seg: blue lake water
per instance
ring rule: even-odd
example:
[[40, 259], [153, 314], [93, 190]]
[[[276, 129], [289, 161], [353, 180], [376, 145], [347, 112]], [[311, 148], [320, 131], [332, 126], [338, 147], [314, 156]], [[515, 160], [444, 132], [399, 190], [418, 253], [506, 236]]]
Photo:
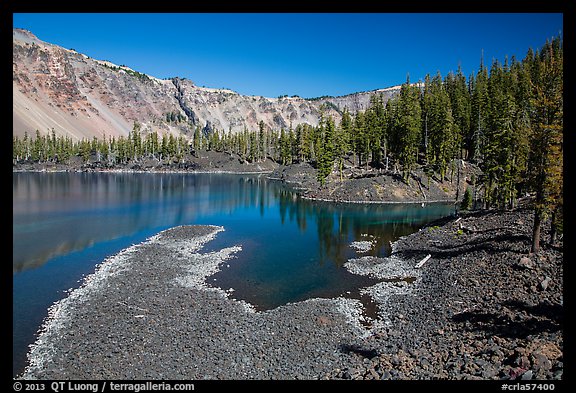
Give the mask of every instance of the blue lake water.
[[[257, 175], [197, 174], [73, 173], [13, 173], [13, 375], [20, 373], [25, 365], [27, 350], [52, 303], [64, 297], [66, 289], [78, 287], [83, 276], [92, 273], [96, 265], [109, 256], [160, 231], [177, 225], [192, 224], [210, 224], [224, 226], [225, 230], [206, 246], [207, 251], [240, 244], [243, 250], [216, 274], [208, 279], [208, 283], [225, 289], [234, 288], [233, 297], [248, 301], [260, 310], [314, 297], [354, 296], [358, 288], [371, 282], [368, 278], [350, 274], [342, 266], [347, 259], [360, 255], [388, 256], [391, 241], [415, 231], [426, 223], [453, 213], [453, 204], [432, 204], [422, 207], [418, 204], [334, 204], [301, 199], [285, 185]], [[373, 239], [375, 244], [367, 254], [359, 254], [349, 245], [352, 241]]]

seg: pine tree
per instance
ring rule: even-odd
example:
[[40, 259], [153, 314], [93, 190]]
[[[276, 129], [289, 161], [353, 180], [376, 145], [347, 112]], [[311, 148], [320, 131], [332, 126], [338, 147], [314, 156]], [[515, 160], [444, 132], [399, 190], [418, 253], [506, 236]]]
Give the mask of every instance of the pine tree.
[[470, 96], [466, 82], [466, 78], [462, 73], [460, 65], [455, 76], [448, 75], [446, 82], [446, 88], [450, 97], [452, 114], [454, 121], [455, 140], [457, 144], [457, 156], [461, 158], [468, 158], [461, 155], [462, 150], [467, 148], [466, 139], [470, 128], [471, 108]]
[[507, 62], [502, 66], [499, 62], [495, 61], [492, 66], [488, 83], [489, 92], [491, 99], [484, 144], [482, 152], [484, 158], [481, 165], [486, 178], [485, 191], [485, 202], [487, 207], [494, 205], [500, 208], [513, 205], [516, 198], [519, 175], [525, 166], [527, 149], [525, 147], [525, 138], [519, 132], [526, 132], [523, 124], [519, 120], [517, 100], [513, 94], [517, 84], [515, 78]]
[[168, 138], [166, 134], [163, 134], [161, 144], [161, 158], [162, 160], [169, 159], [170, 157], [170, 153], [168, 143]]
[[255, 132], [251, 132], [249, 135], [249, 146], [248, 161], [253, 162], [255, 162], [258, 158], [258, 147], [257, 136]]
[[185, 135], [179, 135], [176, 141], [176, 157], [179, 162], [183, 162], [184, 156], [189, 150], [189, 146], [188, 142], [184, 136]]
[[266, 141], [265, 126], [264, 122], [260, 119], [259, 125], [258, 146], [258, 153], [257, 153], [259, 162], [260, 161], [264, 161], [265, 159]]
[[44, 160], [44, 139], [40, 133], [39, 130], [36, 130], [36, 133], [32, 147], [31, 156], [32, 160], [39, 162], [43, 162]]
[[441, 73], [437, 73], [430, 83], [428, 110], [429, 145], [427, 162], [431, 163], [439, 170], [441, 182], [445, 178], [449, 161], [453, 158], [455, 150], [456, 140], [450, 100], [442, 81]]
[[177, 140], [174, 136], [173, 134], [170, 134], [168, 138], [168, 155], [171, 159], [175, 157], [177, 153]]
[[318, 171], [318, 180], [323, 186], [325, 183], [325, 179], [332, 171], [334, 160], [334, 145], [335, 125], [332, 116], [329, 116], [326, 120], [322, 119], [319, 136], [320, 138], [320, 143], [318, 147], [317, 167]]
[[109, 144], [108, 152], [107, 161], [108, 159], [108, 164], [111, 165], [116, 164], [118, 159], [118, 154], [117, 143], [115, 137], [109, 137], [108, 146]]
[[296, 141], [296, 147], [295, 158], [297, 162], [302, 162], [304, 161], [306, 156], [305, 151], [306, 147], [305, 140], [306, 140], [305, 135], [304, 128], [303, 124], [298, 124], [296, 127], [295, 135]]
[[93, 136], [92, 142], [90, 147], [90, 151], [96, 155], [96, 162], [100, 162], [102, 158], [102, 155], [100, 149], [98, 138], [95, 136]]
[[342, 118], [340, 125], [335, 129], [334, 142], [334, 157], [336, 161], [337, 159], [340, 177], [340, 181], [343, 182], [343, 168], [344, 160], [349, 150], [349, 140], [351, 124], [351, 119], [347, 111], [345, 111]]
[[280, 156], [279, 154], [280, 161], [282, 165], [287, 165], [290, 163], [291, 159], [290, 150], [289, 139], [286, 134], [284, 128], [282, 128], [280, 132], [280, 138], [279, 142]]
[[91, 146], [90, 142], [85, 139], [80, 140], [79, 149], [79, 153], [84, 163], [86, 163], [89, 161], [91, 150]]
[[354, 121], [354, 150], [357, 156], [358, 164], [359, 167], [362, 166], [362, 158], [366, 161], [367, 166], [368, 157], [367, 159], [368, 152], [367, 148], [369, 143], [368, 140], [367, 130], [366, 119], [364, 112], [357, 112]]
[[193, 137], [193, 147], [195, 154], [198, 154], [202, 146], [201, 145], [201, 129], [199, 125], [198, 124], [195, 128], [194, 134]]
[[24, 160], [28, 161], [30, 159], [31, 153], [30, 139], [27, 132], [25, 132], [23, 139], [23, 152]]
[[490, 208], [495, 199], [495, 190], [496, 184], [503, 174], [500, 157], [502, 153], [502, 149], [506, 148], [509, 143], [503, 139], [507, 138], [510, 132], [509, 127], [510, 127], [508, 110], [504, 111], [501, 106], [509, 103], [502, 88], [502, 68], [496, 59], [492, 65], [489, 79], [488, 80], [488, 93], [490, 98], [488, 114], [483, 134], [483, 142], [480, 150], [482, 158], [480, 166], [486, 179], [484, 191], [485, 196], [484, 199], [486, 208]]
[[515, 134], [514, 137], [513, 148], [517, 156], [515, 164], [515, 178], [517, 193], [524, 194], [529, 187], [529, 183], [527, 171], [531, 137], [532, 133], [531, 122], [531, 102], [532, 98], [530, 76], [528, 67], [524, 65], [532, 61], [531, 56], [521, 63], [519, 62], [513, 62], [511, 68], [511, 72], [515, 81], [515, 85], [513, 90], [515, 103], [517, 108], [514, 123]]
[[297, 149], [298, 151], [296, 136], [291, 124], [287, 135], [289, 151], [289, 158], [290, 164], [294, 163], [296, 161]]
[[134, 161], [137, 161], [140, 156], [141, 158], [142, 152], [141, 129], [141, 128], [140, 124], [136, 121], [133, 123], [133, 127], [131, 135], [132, 149], [133, 157]]
[[563, 58], [561, 45], [558, 38], [556, 44], [546, 43], [539, 55], [534, 58], [532, 81], [533, 98], [531, 102], [533, 109], [533, 117], [532, 122], [533, 136], [531, 149], [530, 172], [531, 181], [536, 193], [532, 243], [531, 252], [538, 252], [540, 248], [540, 234], [542, 222], [562, 203], [563, 165]]
[[240, 150], [240, 154], [242, 158], [247, 160], [249, 151], [248, 149], [249, 147], [249, 133], [247, 129], [248, 128], [244, 128], [239, 142]]
[[24, 146], [21, 142], [17, 136], [13, 135], [13, 143], [12, 147], [13, 153], [13, 163], [16, 163], [22, 159], [24, 151]]
[[388, 154], [396, 155], [399, 150], [400, 142], [399, 144], [398, 125], [398, 112], [397, 108], [398, 104], [398, 98], [396, 97], [387, 101], [385, 109], [385, 133], [387, 137], [387, 142], [385, 146], [386, 148], [387, 146], [390, 153], [385, 154], [385, 169], [388, 170], [389, 163]]
[[488, 74], [482, 59], [476, 78], [472, 82], [471, 112], [469, 144], [470, 158], [471, 162], [477, 162], [482, 159], [481, 152], [485, 131], [487, 127], [487, 123], [489, 102], [488, 85]]
[[425, 161], [427, 167], [430, 168], [433, 163], [432, 152], [429, 148], [430, 133], [429, 132], [429, 119], [432, 106], [433, 95], [431, 89], [431, 82], [430, 75], [426, 74], [424, 81], [424, 85], [420, 101], [421, 107], [421, 111], [423, 130], [423, 141], [422, 143], [424, 147]]
[[382, 151], [386, 144], [386, 122], [385, 109], [383, 101], [383, 97], [381, 93], [371, 95], [370, 100], [370, 105], [367, 110], [368, 144], [366, 148], [370, 153], [372, 162], [378, 165], [382, 162]]
[[399, 97], [397, 121], [397, 131], [399, 146], [399, 161], [402, 167], [403, 175], [403, 180], [408, 184], [411, 172], [417, 160], [418, 148], [421, 132], [421, 111], [419, 99], [419, 88], [411, 85], [408, 76], [407, 81], [402, 85]]
[[100, 157], [98, 158], [99, 162], [102, 159], [107, 159], [107, 158], [109, 154], [109, 145], [106, 140], [105, 134], [102, 140], [98, 140], [98, 149], [100, 153]]
[[473, 203], [472, 196], [472, 195], [469, 189], [470, 188], [466, 188], [460, 207], [463, 210], [469, 210], [472, 206], [472, 201]]
[[156, 158], [156, 156], [159, 152], [159, 145], [158, 136], [157, 132], [152, 132], [147, 135], [147, 142], [149, 153], [153, 156], [151, 157]]

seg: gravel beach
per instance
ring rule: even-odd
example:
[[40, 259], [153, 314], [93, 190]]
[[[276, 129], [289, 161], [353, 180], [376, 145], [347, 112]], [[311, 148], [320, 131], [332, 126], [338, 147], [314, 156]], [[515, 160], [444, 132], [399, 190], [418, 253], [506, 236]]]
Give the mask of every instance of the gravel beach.
[[[83, 285], [53, 306], [29, 355], [30, 363], [21, 377], [26, 379], [427, 379], [561, 379], [563, 374], [563, 297], [562, 246], [546, 247], [537, 255], [528, 255], [532, 213], [524, 208], [509, 212], [484, 212], [444, 220], [403, 238], [393, 244], [393, 253], [389, 258], [361, 257], [349, 260], [345, 267], [354, 273], [375, 276], [381, 282], [360, 291], [372, 298], [378, 306], [375, 320], [364, 317], [360, 300], [342, 298], [309, 300], [258, 313], [246, 302], [233, 300], [233, 292], [205, 285], [206, 278], [216, 272], [223, 261], [232, 264], [236, 253], [241, 252], [241, 245], [203, 254], [202, 247], [225, 228], [209, 226], [185, 226], [169, 229], [104, 261]], [[429, 254], [430, 258], [420, 267], [415, 266]]]
[[[529, 255], [533, 212], [526, 208], [506, 212], [484, 211], [439, 221], [394, 242], [392, 255], [387, 258], [362, 257], [348, 262], [345, 266], [354, 273], [372, 275], [386, 280], [362, 291], [371, 295], [379, 306], [379, 321], [371, 331], [369, 347], [374, 355], [370, 359], [358, 357], [347, 368], [333, 374], [330, 378], [359, 379], [456, 379], [546, 380], [563, 378], [563, 242], [549, 246], [549, 226], [543, 230], [543, 248], [537, 255]], [[427, 255], [431, 257], [419, 268], [415, 268]]]
[[240, 247], [233, 247], [210, 253], [201, 253], [202, 246], [224, 229], [220, 227], [200, 226], [183, 226], [167, 230], [139, 245], [133, 246], [103, 262], [81, 287], [53, 306], [39, 338], [29, 354], [30, 364], [21, 377], [26, 379], [316, 379], [348, 364], [353, 356], [344, 349], [361, 346], [365, 333], [358, 323], [361, 302], [349, 299], [313, 299], [263, 312], [256, 312], [246, 303], [230, 299], [228, 292], [204, 284], [205, 278], [216, 272], [220, 263], [233, 257]]

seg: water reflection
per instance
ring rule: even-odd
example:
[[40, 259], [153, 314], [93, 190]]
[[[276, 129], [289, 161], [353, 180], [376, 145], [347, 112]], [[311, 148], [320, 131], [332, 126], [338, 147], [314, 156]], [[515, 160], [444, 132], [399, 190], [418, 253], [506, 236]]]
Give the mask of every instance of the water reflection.
[[390, 243], [401, 236], [410, 233], [427, 221], [449, 214], [451, 207], [444, 205], [431, 205], [423, 209], [418, 205], [359, 205], [322, 203], [298, 198], [295, 193], [280, 183], [268, 181], [262, 176], [249, 176], [214, 174], [191, 175], [187, 174], [66, 173], [42, 174], [38, 173], [13, 173], [13, 273], [39, 267], [57, 256], [83, 249], [93, 244], [132, 234], [145, 229], [194, 223], [199, 217], [231, 215], [238, 211], [257, 209], [261, 218], [268, 214], [279, 214], [280, 224], [295, 223], [301, 231], [306, 232], [312, 222], [316, 224], [319, 252], [319, 264], [329, 260], [341, 266], [349, 256], [349, 242], [356, 240], [374, 240], [374, 245], [370, 251], [370, 255], [387, 255], [390, 250]]
[[27, 349], [51, 304], [65, 295], [63, 291], [74, 285], [106, 257], [163, 229], [177, 225], [196, 224], [222, 225], [227, 229], [206, 246], [215, 249], [241, 244], [242, 250], [232, 264], [210, 279], [224, 289], [235, 288], [235, 297], [248, 301], [261, 309], [273, 308], [279, 305], [314, 297], [330, 297], [353, 291], [368, 284], [369, 278], [350, 274], [340, 266], [357, 253], [349, 245], [354, 240], [370, 240], [374, 243], [368, 255], [387, 255], [390, 251], [390, 242], [417, 229], [424, 223], [451, 213], [453, 207], [445, 205], [430, 205], [423, 209], [418, 205], [358, 205], [324, 203], [301, 199], [283, 184], [255, 175], [197, 174], [64, 173], [13, 173], [13, 361], [15, 374], [23, 368]]
[[260, 177], [248, 176], [165, 174], [43, 173], [13, 173], [13, 273], [41, 266], [54, 257], [82, 249], [96, 243], [135, 233], [146, 228], [177, 225], [193, 222], [198, 216], [226, 212], [230, 214], [239, 208], [259, 207], [262, 216], [270, 203], [269, 183]]
[[389, 255], [391, 251], [391, 243], [401, 237], [414, 232], [430, 221], [449, 215], [454, 208], [449, 204], [430, 204], [423, 208], [418, 204], [346, 204], [321, 202], [298, 198], [292, 191], [285, 189], [277, 189], [274, 194], [278, 202], [281, 221], [283, 225], [287, 217], [290, 222], [295, 221], [301, 231], [306, 231], [310, 220], [316, 223], [318, 238], [319, 256], [321, 265], [325, 260], [329, 260], [341, 267], [351, 256], [350, 243], [354, 241], [372, 241], [372, 248], [362, 255], [383, 256]]

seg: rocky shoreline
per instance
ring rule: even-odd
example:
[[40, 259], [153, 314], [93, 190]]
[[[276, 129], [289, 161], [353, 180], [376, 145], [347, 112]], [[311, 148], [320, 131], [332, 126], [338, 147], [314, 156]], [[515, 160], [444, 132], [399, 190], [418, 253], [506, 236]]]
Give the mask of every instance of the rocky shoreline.
[[119, 164], [109, 165], [105, 162], [92, 160], [85, 162], [79, 157], [71, 157], [67, 163], [61, 163], [22, 161], [13, 163], [13, 172], [135, 172], [158, 173], [231, 173], [243, 174], [258, 173], [272, 173], [279, 165], [270, 159], [259, 162], [250, 163], [243, 160], [235, 154], [221, 152], [207, 151], [194, 156], [188, 155], [186, 160], [180, 162], [172, 161], [162, 161], [150, 158], [142, 159], [137, 162], [131, 162], [123, 165]]
[[[528, 255], [533, 214], [530, 209], [522, 208], [514, 211], [500, 212], [478, 212], [429, 226], [396, 242], [391, 258], [349, 261], [354, 272], [388, 277], [388, 281], [367, 289], [379, 304], [383, 328], [372, 333], [369, 348], [375, 356], [359, 358], [349, 367], [332, 374], [330, 378], [359, 379], [447, 379], [546, 380], [563, 378], [563, 261], [562, 244], [546, 247], [536, 255]], [[428, 255], [432, 256], [418, 270], [413, 267]]]
[[76, 290], [52, 307], [38, 340], [29, 353], [30, 363], [21, 377], [25, 379], [282, 379], [320, 379], [336, 367], [345, 367], [351, 355], [338, 350], [342, 346], [352, 346], [362, 339], [363, 328], [355, 323], [360, 314], [360, 301], [348, 299], [313, 299], [258, 313], [247, 303], [231, 299], [231, 292], [206, 285], [204, 280], [220, 268], [223, 262], [241, 250], [239, 246], [208, 253], [201, 253], [202, 246], [224, 228], [204, 226], [183, 226], [164, 231], [145, 242], [130, 248], [107, 260]]
[[460, 163], [460, 182], [454, 173], [443, 181], [433, 176], [428, 178], [421, 168], [414, 170], [411, 180], [407, 183], [402, 180], [399, 174], [391, 170], [387, 171], [373, 168], [368, 169], [355, 167], [351, 161], [347, 160], [341, 177], [335, 169], [328, 177], [324, 186], [320, 185], [317, 178], [317, 170], [309, 163], [300, 163], [283, 166], [268, 158], [261, 162], [247, 162], [235, 154], [221, 152], [207, 151], [195, 156], [189, 155], [183, 162], [162, 162], [156, 159], [143, 159], [136, 163], [108, 165], [103, 162], [92, 161], [85, 163], [78, 157], [72, 157], [67, 164], [57, 163], [19, 162], [13, 164], [13, 172], [89, 172], [170, 173], [222, 173], [245, 174], [267, 174], [270, 180], [280, 181], [290, 186], [303, 198], [321, 201], [344, 203], [422, 203], [455, 202], [458, 186], [460, 200], [466, 187], [472, 187], [471, 179], [480, 173], [479, 169], [471, 164]]
[[399, 174], [393, 171], [373, 168], [368, 169], [355, 167], [352, 162], [348, 161], [342, 172], [342, 178], [336, 169], [327, 177], [325, 186], [319, 183], [316, 170], [310, 163], [301, 163], [277, 167], [268, 177], [281, 181], [294, 187], [303, 198], [330, 202], [353, 203], [422, 203], [455, 202], [458, 186], [460, 190], [459, 199], [462, 198], [464, 190], [468, 187], [472, 188], [471, 178], [481, 173], [478, 168], [469, 164], [459, 164], [461, 168], [460, 181], [458, 182], [456, 174], [452, 174], [451, 179], [440, 180], [435, 177], [428, 178], [421, 168], [414, 170], [409, 183], [404, 182]]
[[[527, 255], [532, 214], [527, 208], [508, 212], [482, 212], [444, 220], [398, 240], [393, 246], [393, 254], [387, 258], [366, 257], [348, 261], [346, 266], [352, 273], [372, 275], [382, 281], [361, 291], [374, 299], [378, 307], [377, 318], [369, 319], [363, 315], [360, 301], [346, 298], [312, 299], [257, 313], [247, 302], [233, 300], [233, 292], [206, 285], [205, 280], [241, 251], [241, 245], [210, 253], [202, 253], [202, 247], [221, 231], [222, 227], [188, 226], [169, 229], [106, 260], [81, 286], [52, 307], [38, 340], [29, 353], [30, 363], [21, 377], [27, 379], [497, 379], [563, 379], [563, 263], [562, 244], [544, 248], [538, 255]], [[428, 255], [429, 259], [419, 268], [414, 267]]]

